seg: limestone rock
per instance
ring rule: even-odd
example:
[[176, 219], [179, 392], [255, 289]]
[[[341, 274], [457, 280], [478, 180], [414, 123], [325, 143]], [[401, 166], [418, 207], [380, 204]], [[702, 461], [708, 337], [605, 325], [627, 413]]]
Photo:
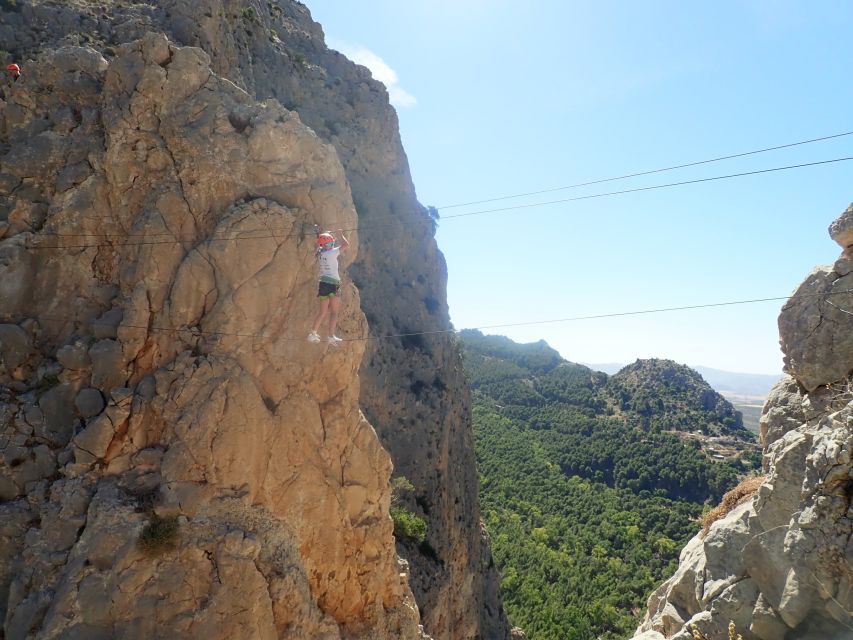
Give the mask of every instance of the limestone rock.
[[[3, 458], [0, 475], [0, 595], [6, 594], [5, 637], [124, 638], [177, 637], [413, 640], [424, 637], [410, 587], [398, 569], [389, 510], [391, 461], [359, 407], [359, 370], [365, 343], [357, 340], [335, 348], [304, 342], [315, 308], [316, 274], [312, 240], [300, 231], [312, 225], [358, 226], [350, 190], [336, 152], [274, 100], [259, 103], [211, 69], [209, 55], [153, 33], [119, 46], [109, 63], [93, 50], [67, 47], [28, 65], [27, 81], [13, 98], [19, 115], [0, 112], [0, 129], [9, 148], [0, 169], [38, 187], [49, 205], [41, 227], [0, 240], [0, 247], [43, 246], [0, 263], [0, 281], [14, 279], [17, 294], [4, 299], [4, 312], [17, 321], [35, 317], [40, 325], [39, 344], [4, 350], [4, 362], [19, 361], [28, 348], [54, 366], [55, 379], [29, 372], [21, 394], [0, 393]], [[356, 288], [346, 283], [340, 326], [345, 335], [362, 338], [368, 333]], [[92, 246], [61, 248], [80, 237], [99, 238]], [[81, 145], [91, 173], [79, 172]], [[352, 235], [350, 260], [358, 253], [358, 236]]]
[[840, 217], [833, 222], [829, 228], [829, 233], [832, 239], [840, 245], [845, 251], [853, 246], [853, 204], [851, 204]]
[[853, 369], [853, 335], [849, 330], [853, 305], [853, 272], [842, 275], [832, 267], [823, 267], [814, 270], [794, 293], [781, 312], [779, 319], [780, 340], [784, 354], [785, 371], [794, 377], [809, 391], [845, 378]]
[[770, 390], [759, 420], [760, 436], [760, 441], [765, 448], [769, 448], [774, 442], [788, 432], [801, 426], [807, 419], [797, 391], [798, 385], [797, 381], [789, 376], [783, 378]]
[[[853, 638], [853, 593], [850, 566], [853, 525], [849, 509], [853, 472], [850, 447], [853, 440], [853, 381], [848, 375], [853, 365], [853, 325], [841, 310], [847, 295], [826, 295], [847, 288], [850, 271], [842, 258], [834, 267], [813, 270], [782, 311], [779, 323], [786, 368], [791, 376], [779, 382], [769, 396], [760, 419], [766, 477], [755, 496], [712, 525], [706, 538], [695, 537], [683, 551], [678, 571], [650, 599], [648, 612], [634, 639], [653, 631], [662, 632], [666, 638], [691, 639], [690, 624], [710, 637], [726, 637], [726, 627], [731, 619], [745, 640], [816, 640]], [[850, 208], [831, 228], [833, 237], [844, 245], [850, 218]]]
[[80, 416], [84, 418], [89, 418], [97, 415], [105, 408], [105, 402], [101, 393], [98, 389], [88, 388], [80, 390], [75, 399], [75, 405]]
[[31, 336], [18, 325], [8, 324], [0, 324], [0, 380], [21, 380], [27, 377], [28, 372], [26, 367], [35, 354]]
[[80, 341], [76, 341], [75, 343], [63, 346], [56, 353], [56, 359], [63, 367], [73, 370], [81, 370], [89, 366], [90, 362], [87, 345]]
[[[203, 214], [208, 199], [219, 212], [236, 205], [229, 192], [286, 205], [293, 219], [262, 218], [275, 235], [299, 234], [313, 223], [325, 226], [348, 218], [333, 214], [336, 196], [300, 165], [265, 177], [263, 172], [283, 167], [281, 155], [296, 158], [306, 149], [283, 131], [305, 122], [319, 139], [334, 146], [364, 230], [357, 234], [358, 250], [349, 272], [374, 335], [451, 329], [446, 302], [446, 269], [433, 237], [434, 223], [417, 200], [387, 90], [365, 69], [325, 46], [322, 30], [302, 3], [283, 0], [242, 6], [220, 0], [171, 0], [167, 3], [49, 3], [38, 0], [17, 0], [21, 11], [4, 11], [0, 41], [18, 60], [38, 57], [65, 65], [71, 72], [51, 75], [50, 67], [31, 67], [6, 110], [6, 128], [12, 141], [31, 140], [51, 162], [50, 176], [36, 178], [42, 190], [95, 220], [63, 221], [70, 233], [102, 234], [105, 247], [80, 251], [95, 261], [94, 273], [70, 274], [52, 266], [54, 283], [60, 289], [88, 280], [83, 298], [75, 302], [76, 319], [90, 324], [93, 340], [117, 340], [124, 348], [103, 371], [104, 384], [142, 385], [151, 363], [168, 363], [175, 354], [160, 352], [170, 341], [152, 339], [161, 305], [169, 305], [169, 322], [186, 320], [181, 307], [189, 304], [194, 312], [228, 308], [214, 288], [206, 245], [184, 262], [184, 246], [167, 255], [163, 241], [188, 237], [187, 248], [220, 221]], [[395, 474], [408, 477], [431, 508], [425, 516], [434, 558], [400, 544], [399, 551], [409, 555], [412, 585], [428, 632], [443, 640], [508, 639], [510, 631], [500, 600], [499, 580], [486, 538], [481, 532], [468, 393], [459, 354], [449, 336], [369, 341], [360, 367], [360, 405], [394, 460]], [[179, 71], [185, 84], [171, 102], [155, 102], [168, 115], [182, 108], [181, 96], [206, 78], [208, 66], [177, 56], [166, 41], [151, 42], [143, 58], [145, 65], [157, 65], [140, 86], [124, 80], [140, 62], [130, 64], [122, 44], [145, 37], [148, 32], [165, 32], [173, 42], [202, 49], [209, 57], [209, 69], [250, 94], [261, 104], [232, 99], [220, 110], [203, 107], [191, 97], [186, 101], [198, 110], [160, 127], [150, 97], [175, 90]], [[9, 264], [8, 277], [0, 280], [0, 299], [25, 309], [48, 294], [24, 287], [33, 256], [24, 250], [24, 232], [0, 244], [0, 264]], [[214, 342], [214, 336], [189, 323], [179, 346], [192, 351]], [[36, 98], [45, 99], [28, 86], [44, 77], [63, 100], [40, 112]], [[251, 138], [258, 162], [243, 163], [244, 143], [209, 148], [198, 140]], [[182, 261], [181, 296], [165, 292], [173, 262]], [[310, 296], [288, 306], [287, 326], [302, 326], [301, 308], [313, 301]], [[281, 129], [264, 116], [268, 98], [283, 104]], [[0, 164], [0, 184], [14, 188], [25, 176]], [[108, 104], [133, 106], [103, 110], [99, 81], [111, 75]], [[147, 282], [163, 281], [134, 293], [135, 269], [147, 270]], [[83, 43], [88, 47], [54, 59], [58, 47]], [[55, 339], [71, 330], [55, 320], [47, 329]], [[121, 297], [137, 296], [131, 308], [112, 302], [121, 289]], [[198, 167], [181, 154], [188, 145], [198, 155]], [[138, 263], [116, 258], [124, 250], [141, 256]], [[107, 70], [106, 61], [123, 67], [121, 75]], [[385, 233], [385, 220], [395, 220], [394, 234]], [[67, 139], [50, 140], [48, 126]], [[178, 126], [193, 132], [187, 145]], [[263, 376], [274, 381], [278, 370], [271, 367]], [[302, 361], [281, 366], [299, 372]], [[235, 295], [240, 301], [256, 283]], [[64, 316], [65, 308], [51, 310], [51, 315]], [[217, 328], [202, 315], [207, 330]], [[264, 330], [277, 330], [279, 318]], [[99, 125], [106, 114], [107, 134]], [[65, 109], [71, 98], [79, 108]], [[105, 192], [116, 201], [106, 206]], [[123, 248], [119, 243], [148, 243]]]
[[39, 398], [39, 407], [44, 417], [43, 422], [36, 427], [35, 434], [48, 443], [61, 448], [66, 445], [72, 436], [78, 422], [77, 413], [75, 405], [76, 391], [73, 385], [64, 383], [51, 388]]
[[[853, 271], [848, 260], [843, 257], [832, 267], [823, 267], [815, 269], [798, 288], [783, 309], [779, 319], [780, 340], [785, 357], [785, 370], [797, 379], [808, 391], [841, 380], [853, 371], [853, 333], [849, 330], [853, 316]], [[851, 207], [829, 227], [832, 237], [846, 248], [851, 226]]]
[[115, 424], [105, 415], [90, 421], [87, 425], [73, 440], [76, 447], [75, 456], [77, 462], [90, 463], [105, 457], [109, 446], [116, 434]]
[[115, 340], [105, 339], [97, 342], [90, 348], [88, 354], [91, 361], [92, 371], [92, 377], [91, 382], [94, 387], [108, 389], [117, 386], [124, 386], [127, 379], [127, 374], [125, 370], [121, 344]]

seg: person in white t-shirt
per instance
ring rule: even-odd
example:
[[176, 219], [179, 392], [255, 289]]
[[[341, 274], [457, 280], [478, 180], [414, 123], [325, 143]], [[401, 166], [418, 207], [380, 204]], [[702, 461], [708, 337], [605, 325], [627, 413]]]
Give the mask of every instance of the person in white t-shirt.
[[333, 346], [337, 346], [343, 340], [335, 335], [340, 303], [339, 293], [341, 281], [339, 273], [338, 260], [340, 253], [346, 250], [348, 246], [348, 241], [343, 234], [343, 230], [338, 230], [342, 242], [339, 246], [331, 232], [324, 232], [318, 235], [316, 255], [319, 264], [320, 272], [318, 295], [320, 306], [313, 325], [312, 330], [308, 336], [308, 341], [314, 343], [320, 342], [319, 330], [326, 316], [329, 315], [329, 335], [326, 341]]

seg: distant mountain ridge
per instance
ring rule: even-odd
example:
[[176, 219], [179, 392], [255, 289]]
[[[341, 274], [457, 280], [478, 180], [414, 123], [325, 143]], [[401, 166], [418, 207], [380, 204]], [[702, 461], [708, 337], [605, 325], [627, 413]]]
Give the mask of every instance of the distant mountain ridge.
[[[725, 395], [750, 396], [757, 396], [766, 397], [772, 387], [781, 379], [782, 375], [744, 373], [734, 372], [696, 365], [688, 365], [692, 369], [701, 374], [705, 381], [717, 391]], [[626, 364], [612, 363], [580, 363], [594, 370], [603, 372], [612, 375], [619, 372]]]
[[692, 368], [700, 373], [707, 382], [718, 391], [725, 394], [766, 397], [772, 388], [782, 377], [781, 373], [777, 375], [765, 374], [756, 374], [732, 372], [701, 366], [693, 366]]

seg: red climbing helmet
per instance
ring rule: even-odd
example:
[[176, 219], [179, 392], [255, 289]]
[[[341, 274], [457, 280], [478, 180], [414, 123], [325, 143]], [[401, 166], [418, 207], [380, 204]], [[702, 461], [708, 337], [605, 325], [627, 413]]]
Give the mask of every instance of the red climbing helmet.
[[7, 71], [17, 74], [21, 73], [20, 72], [20, 68], [18, 64], [12, 63], [7, 66]]
[[333, 235], [329, 232], [323, 232], [318, 235], [317, 242], [318, 247], [323, 248], [331, 244], [335, 244], [335, 239]]

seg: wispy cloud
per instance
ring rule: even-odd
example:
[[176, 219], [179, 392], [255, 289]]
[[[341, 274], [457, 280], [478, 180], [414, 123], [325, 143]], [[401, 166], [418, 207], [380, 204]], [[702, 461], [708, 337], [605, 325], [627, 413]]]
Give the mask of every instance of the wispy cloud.
[[353, 45], [340, 41], [328, 39], [329, 46], [339, 51], [355, 62], [368, 68], [374, 79], [384, 84], [388, 90], [390, 101], [395, 107], [414, 107], [417, 103], [416, 98], [400, 86], [397, 74], [381, 57], [364, 46], [358, 45]]

